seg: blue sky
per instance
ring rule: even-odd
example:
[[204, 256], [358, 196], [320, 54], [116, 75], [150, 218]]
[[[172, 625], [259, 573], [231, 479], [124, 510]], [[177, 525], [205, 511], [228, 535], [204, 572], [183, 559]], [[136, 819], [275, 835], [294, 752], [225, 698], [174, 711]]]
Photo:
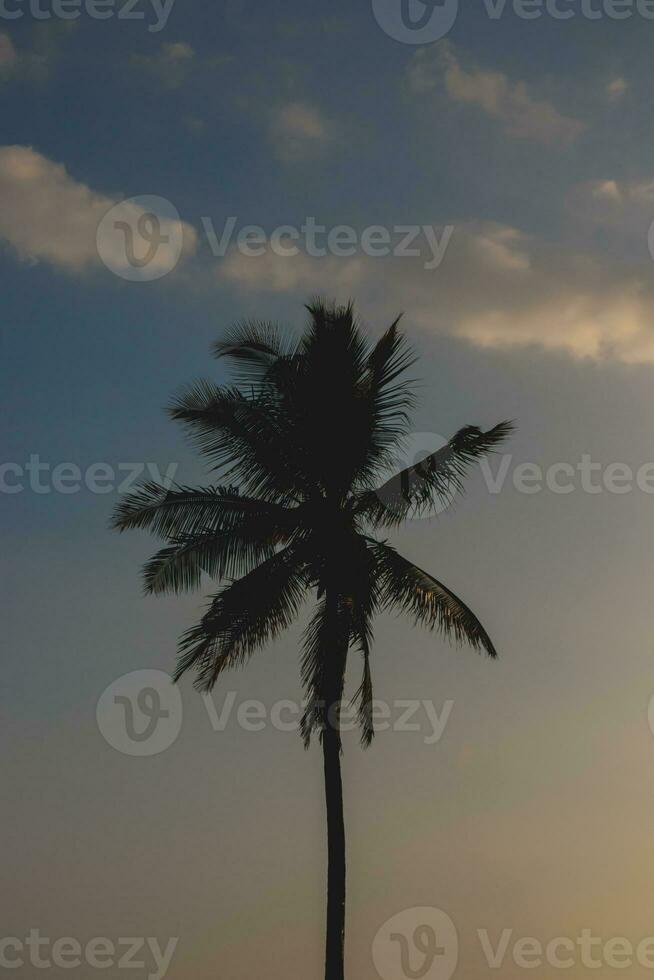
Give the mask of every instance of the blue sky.
[[[412, 523], [396, 540], [405, 552], [446, 581], [478, 611], [501, 651], [494, 665], [393, 620], [379, 622], [374, 669], [379, 697], [452, 699], [452, 717], [439, 744], [426, 746], [420, 732], [383, 734], [366, 754], [350, 739], [345, 759], [351, 895], [349, 945], [353, 976], [372, 978], [371, 941], [385, 920], [405, 908], [428, 905], [446, 909], [459, 928], [461, 978], [485, 975], [475, 932], [481, 927], [547, 939], [589, 926], [605, 938], [651, 934], [649, 848], [654, 742], [647, 720], [651, 673], [652, 493], [585, 492], [576, 470], [584, 454], [606, 468], [621, 462], [635, 471], [654, 460], [651, 426], [654, 361], [654, 272], [647, 234], [654, 215], [651, 61], [654, 20], [584, 18], [525, 20], [509, 9], [494, 21], [481, 3], [465, 5], [447, 36], [426, 45], [407, 45], [383, 33], [369, 4], [176, 0], [164, 29], [148, 32], [148, 21], [94, 20], [84, 13], [74, 22], [0, 19], [0, 267], [4, 434], [2, 472], [10, 485], [34, 454], [50, 467], [153, 463], [188, 482], [207, 479], [206, 470], [161, 411], [175, 389], [199, 375], [225, 376], [207, 352], [222, 330], [242, 315], [278, 319], [299, 329], [311, 294], [354, 298], [370, 337], [377, 336], [399, 311], [422, 360], [416, 432], [448, 437], [462, 425], [517, 419], [506, 483], [495, 495], [476, 471], [465, 498], [437, 519]], [[202, 598], [143, 599], [138, 570], [155, 542], [107, 531], [120, 490], [36, 493], [25, 479], [22, 491], [1, 493], [6, 611], [3, 711], [12, 748], [1, 763], [10, 793], [6, 868], [12, 900], [4, 929], [14, 937], [38, 927], [49, 936], [180, 936], [170, 980], [250, 977], [271, 961], [270, 979], [319, 976], [324, 887], [324, 838], [319, 757], [293, 734], [210, 729], [201, 700], [183, 685], [184, 725], [175, 745], [150, 759], [124, 756], [104, 740], [95, 721], [96, 704], [105, 687], [132, 670], [172, 668], [177, 636], [198, 614]], [[347, 224], [360, 239], [366, 228], [414, 225], [453, 229], [439, 267], [425, 270], [425, 256], [312, 256], [246, 255], [234, 243], [224, 256], [212, 256], [201, 219], [220, 229], [230, 215], [267, 233], [314, 218], [328, 228]], [[166, 199], [180, 216], [163, 229], [184, 240], [178, 262], [155, 282], [129, 282], [110, 269], [95, 234], [105, 211], [144, 194]], [[231, 679], [227, 689], [265, 702], [299, 697], [296, 630]], [[524, 493], [515, 487], [516, 466], [572, 466], [573, 491]], [[523, 972], [510, 960], [502, 975], [514, 980]]]

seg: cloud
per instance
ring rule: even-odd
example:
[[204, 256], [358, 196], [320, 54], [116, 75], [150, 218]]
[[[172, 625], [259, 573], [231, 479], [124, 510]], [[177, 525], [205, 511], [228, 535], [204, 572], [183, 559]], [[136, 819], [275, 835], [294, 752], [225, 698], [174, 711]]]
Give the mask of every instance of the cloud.
[[628, 90], [629, 86], [625, 79], [621, 77], [618, 77], [609, 82], [606, 88], [606, 95], [609, 102], [614, 104], [620, 101]]
[[269, 249], [261, 256], [249, 256], [231, 248], [219, 268], [219, 279], [248, 291], [281, 293], [288, 292], [310, 293], [317, 290], [321, 281], [330, 283], [330, 288], [347, 292], [361, 285], [365, 277], [364, 259], [356, 258], [345, 261], [332, 257], [313, 257], [301, 252], [294, 257], [285, 257]]
[[147, 72], [161, 85], [166, 88], [171, 89], [180, 87], [187, 78], [195, 60], [195, 52], [191, 45], [185, 42], [178, 41], [176, 42], [164, 42], [155, 54], [151, 55], [132, 54], [131, 59], [132, 65]]
[[[71, 177], [62, 164], [56, 163], [29, 147], [16, 145], [0, 147], [0, 238], [10, 245], [20, 259], [34, 262], [42, 261], [66, 273], [77, 273], [101, 265], [96, 243], [97, 228], [102, 218], [122, 198], [96, 192]], [[183, 236], [187, 252], [194, 249], [197, 237], [194, 229], [182, 222]], [[124, 219], [138, 218], [140, 212], [132, 205], [125, 205]], [[124, 252], [112, 257], [113, 267], [128, 266]]]
[[[353, 297], [372, 315], [383, 318], [404, 309], [408, 319], [426, 331], [449, 334], [485, 349], [517, 349], [531, 346], [580, 358], [613, 359], [627, 363], [654, 363], [654, 266], [644, 245], [641, 250], [643, 261], [627, 264], [578, 248], [554, 248], [512, 226], [472, 222], [456, 225], [440, 267], [429, 270], [423, 266], [428, 255], [375, 257], [370, 255], [312, 257], [304, 252], [288, 257], [269, 250], [254, 258], [233, 248], [209, 270], [211, 283], [247, 294], [294, 294], [299, 298], [325, 291], [341, 299]], [[0, 235], [23, 260], [42, 261], [73, 275], [100, 266], [95, 240], [99, 222], [120, 198], [97, 192], [70, 176], [64, 166], [25, 146], [0, 146]], [[639, 213], [654, 205], [654, 182], [624, 182], [608, 179], [581, 186], [577, 191], [587, 207], [604, 208], [619, 214], [626, 205]], [[198, 238], [194, 229], [182, 222], [186, 257], [195, 250]], [[109, 266], [114, 268], [126, 263], [119, 236]], [[208, 271], [199, 263], [191, 263], [186, 280], [195, 282]], [[127, 223], [142, 213], [133, 204], [122, 205]]]
[[53, 68], [60, 59], [64, 42], [76, 28], [75, 21], [58, 22], [37, 24], [33, 32], [31, 43], [26, 47], [17, 49], [7, 32], [0, 32], [0, 82], [14, 79], [38, 82], [46, 80], [50, 75]]
[[567, 233], [572, 241], [590, 241], [623, 263], [627, 259], [637, 260], [647, 253], [649, 229], [654, 217], [654, 179], [620, 180], [609, 177], [584, 182], [573, 187], [568, 193], [565, 204], [565, 212], [568, 227]]
[[0, 33], [0, 73], [5, 73], [14, 69], [18, 62], [18, 55], [11, 39], [6, 33]]
[[472, 223], [456, 227], [442, 265], [436, 270], [424, 270], [422, 258], [397, 257], [311, 258], [303, 253], [291, 258], [270, 253], [254, 259], [231, 251], [219, 268], [219, 280], [247, 293], [288, 292], [302, 297], [315, 292], [327, 292], [339, 299], [354, 297], [369, 315], [384, 319], [404, 309], [407, 319], [426, 331], [450, 334], [483, 349], [520, 349], [531, 346], [580, 358], [613, 359], [626, 363], [654, 363], [654, 268], [650, 262], [629, 269], [580, 251], [555, 250], [514, 228], [500, 225]]
[[186, 130], [195, 135], [200, 135], [206, 130], [206, 122], [199, 116], [192, 114], [188, 114], [182, 117], [181, 121]]
[[310, 157], [333, 139], [333, 127], [316, 108], [301, 102], [290, 102], [273, 109], [269, 122], [269, 134], [279, 158], [285, 161], [290, 162]]
[[610, 180], [603, 180], [593, 181], [587, 188], [588, 192], [593, 199], [602, 200], [614, 202], [620, 202], [622, 198], [622, 193], [617, 181], [608, 179]]
[[[639, 208], [645, 205], [654, 206], [654, 180], [620, 181], [613, 179], [599, 179], [580, 184], [576, 189], [579, 200], [585, 200], [591, 209], [596, 210], [605, 204], [622, 206], [632, 204]], [[620, 212], [614, 210], [615, 215]]]
[[[235, 56], [222, 54], [206, 57], [199, 56], [196, 51], [189, 43], [183, 41], [163, 42], [154, 53], [145, 55], [133, 53], [129, 60], [132, 67], [137, 69], [158, 89], [172, 91], [199, 79], [205, 80], [213, 74], [233, 64]], [[217, 85], [214, 77], [211, 83]], [[228, 84], [223, 80], [220, 85]]]
[[511, 82], [504, 73], [473, 68], [467, 72], [462, 66], [452, 44], [441, 43], [432, 47], [420, 49], [412, 58], [409, 68], [409, 82], [416, 93], [426, 93], [443, 87], [453, 101], [475, 105], [501, 122], [507, 135], [544, 144], [567, 143], [573, 141], [586, 127], [583, 122], [563, 115], [549, 102], [533, 98], [526, 84], [521, 81]]

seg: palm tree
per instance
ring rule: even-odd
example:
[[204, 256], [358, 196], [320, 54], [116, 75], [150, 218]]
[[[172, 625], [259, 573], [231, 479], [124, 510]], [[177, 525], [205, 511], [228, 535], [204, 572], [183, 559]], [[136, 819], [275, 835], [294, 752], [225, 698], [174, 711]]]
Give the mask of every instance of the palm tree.
[[212, 597], [205, 615], [182, 636], [175, 680], [192, 669], [197, 690], [209, 693], [225, 670], [241, 664], [293, 622], [307, 593], [315, 592], [316, 604], [305, 634], [300, 668], [307, 699], [300, 727], [306, 745], [315, 731], [322, 745], [328, 836], [328, 880], [325, 980], [344, 980], [345, 842], [342, 795], [340, 711], [349, 648], [356, 648], [362, 657], [362, 678], [355, 696], [363, 744], [368, 747], [374, 735], [370, 658], [373, 617], [383, 609], [405, 610], [418, 622], [495, 657], [494, 645], [474, 613], [446, 586], [402, 556], [374, 533], [451, 497], [473, 462], [498, 445], [512, 428], [506, 421], [485, 432], [471, 425], [460, 430], [443, 449], [381, 483], [409, 429], [414, 387], [404, 374], [415, 360], [395, 321], [374, 346], [364, 339], [351, 305], [339, 307], [314, 300], [307, 308], [310, 320], [302, 338], [293, 342], [273, 326], [253, 321], [234, 328], [212, 348], [215, 356], [233, 361], [236, 384], [227, 387], [200, 380], [182, 393], [169, 408], [172, 418], [182, 422], [220, 476], [220, 484], [197, 488], [145, 483], [119, 505], [113, 520], [117, 529], [146, 528], [168, 542], [144, 567], [147, 593], [179, 592], [199, 588], [204, 574], [227, 582]]

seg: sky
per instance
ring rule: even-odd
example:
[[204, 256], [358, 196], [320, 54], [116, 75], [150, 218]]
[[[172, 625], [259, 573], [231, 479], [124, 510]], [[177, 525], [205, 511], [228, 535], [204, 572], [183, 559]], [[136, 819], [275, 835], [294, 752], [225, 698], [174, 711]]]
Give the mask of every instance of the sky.
[[[212, 712], [185, 680], [175, 701], [158, 673], [146, 677], [170, 714], [150, 742], [126, 739], [114, 693], [137, 700], [135, 671], [171, 671], [179, 634], [199, 617], [204, 597], [144, 598], [138, 569], [157, 546], [146, 534], [117, 535], [107, 528], [113, 508], [134, 479], [158, 475], [200, 485], [212, 476], [162, 410], [179, 386], [201, 376], [228, 379], [208, 349], [228, 326], [244, 316], [275, 320], [301, 331], [312, 295], [354, 300], [366, 334], [375, 340], [398, 313], [420, 358], [414, 446], [439, 445], [463, 425], [517, 422], [505, 452], [471, 473], [467, 493], [439, 515], [409, 522], [392, 542], [463, 597], [486, 625], [500, 653], [495, 663], [388, 616], [377, 622], [372, 677], [393, 722], [366, 751], [347, 733], [343, 758], [348, 852], [347, 959], [351, 978], [406, 978], [389, 933], [405, 930], [413, 972], [433, 980], [569, 976], [648, 976], [643, 942], [654, 934], [650, 865], [654, 767], [651, 589], [654, 536], [654, 266], [650, 250], [654, 205], [651, 69], [654, 23], [646, 2], [479, 3], [408, 6], [426, 34], [401, 23], [399, 0], [200, 3], [100, 5], [9, 0], [0, 5], [0, 266], [4, 439], [0, 465], [3, 595], [3, 908], [0, 952], [16, 977], [124, 977], [125, 937], [143, 940], [128, 977], [200, 980], [321, 976], [326, 854], [320, 751], [270, 719], [283, 699], [300, 702], [299, 655], [302, 623], [215, 689]], [[447, 952], [424, 964], [413, 931], [434, 917]], [[264, 708], [263, 728], [237, 713], [250, 698]], [[36, 966], [26, 939], [36, 930], [49, 968]], [[155, 952], [176, 938], [170, 960], [158, 968]], [[52, 945], [66, 937], [80, 946], [67, 956]], [[583, 930], [597, 937], [590, 963]], [[504, 959], [493, 969], [487, 944]]]

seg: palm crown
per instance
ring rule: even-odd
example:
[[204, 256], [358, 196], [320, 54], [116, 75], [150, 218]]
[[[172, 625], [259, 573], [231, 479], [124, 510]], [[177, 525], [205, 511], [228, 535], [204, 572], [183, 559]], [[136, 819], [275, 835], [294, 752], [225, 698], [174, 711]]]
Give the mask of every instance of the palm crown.
[[342, 694], [347, 650], [356, 647], [362, 656], [362, 679], [356, 695], [364, 745], [373, 738], [370, 644], [373, 617], [383, 609], [405, 610], [418, 622], [495, 657], [494, 645], [474, 613], [444, 584], [403, 557], [378, 533], [460, 490], [469, 464], [498, 445], [512, 427], [506, 421], [485, 432], [471, 425], [461, 430], [438, 452], [382, 482], [409, 431], [414, 386], [404, 375], [415, 360], [395, 321], [374, 345], [364, 339], [351, 306], [336, 307], [317, 301], [308, 306], [310, 321], [302, 338], [293, 342], [271, 325], [252, 321], [238, 326], [212, 348], [215, 356], [233, 361], [236, 385], [220, 386], [205, 380], [191, 385], [169, 408], [171, 416], [183, 424], [221, 477], [220, 484], [198, 488], [145, 484], [119, 504], [114, 520], [118, 529], [147, 528], [168, 542], [144, 567], [145, 583], [148, 593], [180, 592], [200, 587], [203, 574], [226, 582], [211, 599], [207, 613], [181, 639], [176, 679], [193, 669], [198, 690], [210, 691], [224, 670], [240, 664], [292, 623], [309, 591], [314, 591], [318, 601], [304, 636], [301, 670], [308, 701], [300, 729], [307, 743], [313, 730], [324, 731], [328, 709]]

